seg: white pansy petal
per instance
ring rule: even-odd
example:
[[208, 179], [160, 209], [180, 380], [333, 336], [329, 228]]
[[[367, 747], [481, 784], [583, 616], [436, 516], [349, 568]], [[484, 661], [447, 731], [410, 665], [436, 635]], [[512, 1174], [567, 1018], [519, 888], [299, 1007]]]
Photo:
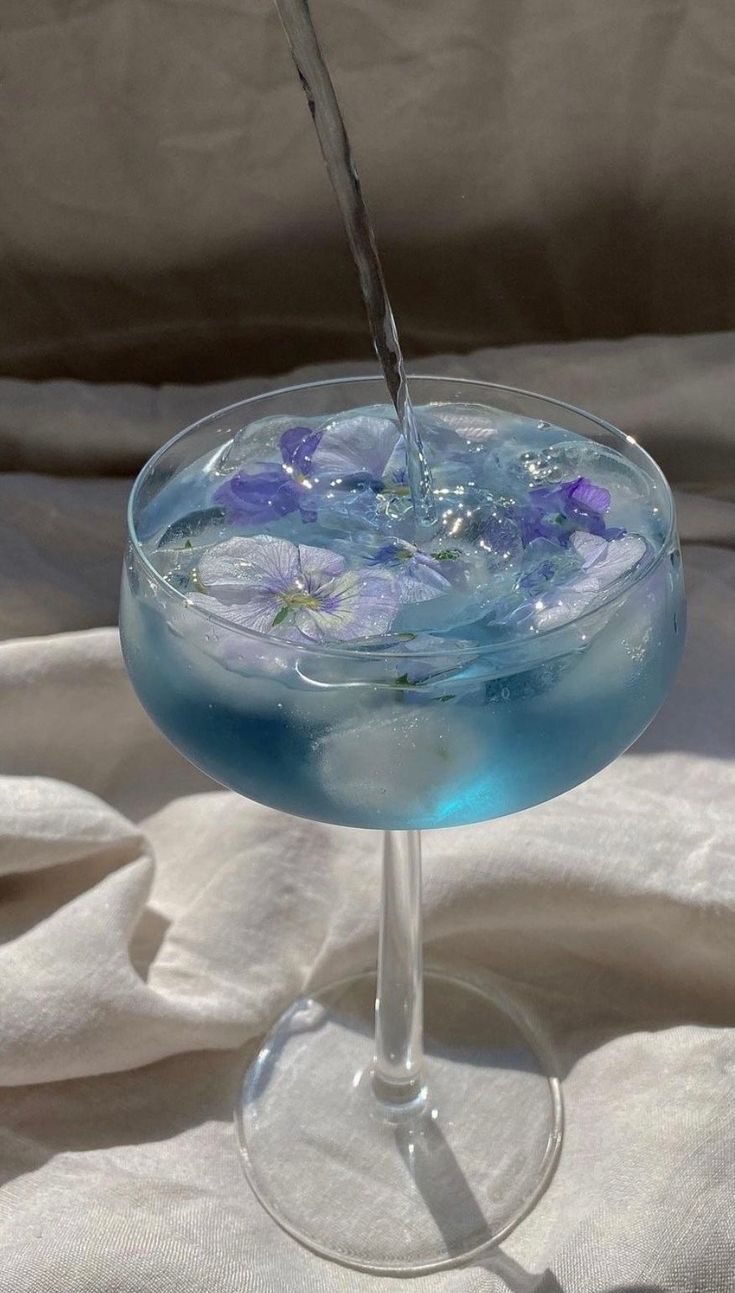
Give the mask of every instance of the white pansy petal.
[[264, 535], [250, 537], [235, 537], [210, 548], [198, 565], [199, 578], [206, 592], [224, 602], [239, 602], [249, 599], [253, 587], [280, 591], [297, 586], [300, 572], [297, 546], [289, 541]]
[[401, 565], [392, 568], [399, 590], [402, 601], [408, 603], [429, 600], [452, 590], [452, 585], [442, 574], [428, 565], [408, 560], [403, 569]]
[[367, 473], [381, 479], [399, 438], [399, 430], [396, 422], [386, 418], [366, 416], [358, 416], [336, 422], [325, 431], [312, 459], [312, 472], [315, 477], [345, 478], [360, 473]]
[[563, 586], [564, 592], [584, 593], [593, 596], [600, 592], [602, 585], [594, 572], [589, 573], [583, 573], [577, 578], [570, 581]]
[[571, 545], [582, 561], [585, 570], [598, 561], [606, 552], [609, 545], [605, 539], [587, 532], [578, 530], [571, 535]]
[[200, 595], [195, 602], [198, 608], [215, 615], [234, 625], [260, 633], [267, 634], [272, 631], [273, 622], [282, 606], [280, 599], [267, 591], [251, 590], [250, 596], [247, 602], [231, 603], [222, 603], [215, 599]]
[[441, 407], [441, 411], [429, 410], [435, 413], [437, 422], [449, 427], [464, 440], [477, 443], [498, 439], [500, 426], [509, 424], [509, 415], [484, 405], [465, 403]]
[[342, 641], [373, 637], [385, 633], [392, 623], [399, 605], [399, 594], [395, 579], [382, 572], [347, 572], [323, 589], [318, 608], [299, 608], [295, 622], [305, 635], [317, 641]]
[[646, 542], [638, 535], [628, 535], [609, 541], [577, 531], [572, 537], [574, 548], [583, 560], [583, 571], [549, 595], [555, 600], [537, 608], [534, 618], [536, 626], [542, 630], [573, 621], [595, 602], [595, 598], [632, 570], [645, 554]]
[[301, 574], [308, 584], [318, 586], [327, 580], [337, 577], [343, 573], [345, 568], [345, 560], [340, 554], [330, 550], [307, 545], [299, 545], [298, 549]]
[[[235, 672], [264, 674], [271, 676], [282, 674], [292, 659], [288, 649], [288, 643], [304, 639], [293, 627], [285, 633], [286, 624], [272, 630], [272, 635], [284, 639], [282, 650], [271, 639], [267, 640], [254, 633], [245, 633], [240, 629], [253, 627], [240, 622], [239, 607], [225, 606], [202, 594], [192, 592], [182, 602], [169, 622], [172, 629], [186, 639], [187, 644], [220, 663], [224, 667]], [[210, 617], [216, 613], [217, 621]]]
[[626, 535], [620, 538], [610, 541], [607, 547], [607, 552], [595, 564], [594, 573], [598, 580], [601, 588], [607, 588], [634, 568], [645, 554], [647, 545], [644, 539], [636, 535]]

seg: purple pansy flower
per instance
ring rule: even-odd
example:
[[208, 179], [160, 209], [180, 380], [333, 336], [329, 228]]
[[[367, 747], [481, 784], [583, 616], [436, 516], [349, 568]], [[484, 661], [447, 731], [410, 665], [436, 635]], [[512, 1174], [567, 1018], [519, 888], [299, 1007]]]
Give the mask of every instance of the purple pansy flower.
[[274, 634], [292, 642], [307, 639], [319, 642], [352, 640], [372, 637], [387, 632], [399, 607], [399, 590], [388, 572], [374, 570], [350, 571], [341, 556], [322, 548], [296, 544], [271, 536], [236, 537], [210, 548], [197, 568], [201, 589], [219, 604], [218, 612], [234, 623], [264, 634]]
[[214, 494], [214, 503], [224, 507], [236, 518], [251, 524], [260, 524], [300, 510], [303, 521], [314, 521], [317, 515], [316, 500], [319, 492], [331, 488], [383, 490], [385, 476], [390, 476], [389, 466], [398, 454], [399, 431], [396, 422], [386, 418], [354, 417], [348, 421], [339, 420], [321, 430], [298, 425], [285, 429], [280, 438], [281, 463], [262, 463], [259, 470], [239, 471], [223, 483]]
[[611, 540], [577, 530], [572, 536], [570, 545], [580, 560], [581, 566], [572, 576], [550, 593], [554, 600], [546, 604], [542, 598], [535, 606], [534, 622], [538, 628], [547, 629], [571, 622], [592, 605], [596, 597], [633, 569], [646, 553], [646, 541], [638, 535], [627, 535]]
[[296, 477], [306, 478], [310, 475], [312, 466], [312, 458], [322, 438], [322, 431], [299, 426], [295, 426], [284, 431], [280, 438], [280, 446], [284, 465], [287, 469], [291, 468]]
[[533, 499], [540, 504], [545, 511], [554, 511], [566, 514], [580, 509], [600, 514], [604, 514], [609, 508], [611, 500], [610, 492], [603, 487], [595, 485], [585, 477], [581, 476], [573, 480], [549, 486], [539, 485], [532, 487], [530, 492]]
[[252, 524], [259, 524], [288, 515], [299, 507], [303, 490], [297, 482], [285, 476], [281, 468], [269, 468], [261, 473], [238, 472], [219, 487], [214, 495], [214, 501], [225, 508], [233, 517]]
[[[572, 480], [551, 486], [538, 485], [529, 490], [530, 513], [525, 518], [526, 528], [532, 532], [532, 537], [555, 538], [565, 547], [571, 535], [574, 530], [581, 529], [609, 540], [621, 537], [624, 531], [614, 527], [607, 527], [603, 518], [610, 506], [611, 494], [606, 488], [596, 485], [583, 475]], [[541, 513], [535, 517], [534, 512]]]
[[405, 540], [395, 539], [381, 545], [372, 558], [373, 564], [388, 568], [397, 582], [402, 602], [418, 602], [428, 600], [449, 591], [452, 586], [445, 573], [446, 567], [452, 563], [445, 558], [439, 559], [422, 551], [419, 547]]
[[312, 460], [321, 438], [321, 432], [308, 427], [294, 426], [284, 431], [280, 438], [281, 464], [265, 464], [262, 471], [239, 471], [223, 483], [214, 494], [214, 501], [237, 518], [251, 524], [259, 524], [285, 516], [301, 508], [304, 520], [315, 519], [316, 513], [309, 500], [311, 486]]
[[509, 514], [519, 528], [523, 544], [525, 548], [537, 539], [545, 539], [559, 545], [565, 536], [558, 523], [548, 517], [540, 507], [519, 504], [510, 507]]

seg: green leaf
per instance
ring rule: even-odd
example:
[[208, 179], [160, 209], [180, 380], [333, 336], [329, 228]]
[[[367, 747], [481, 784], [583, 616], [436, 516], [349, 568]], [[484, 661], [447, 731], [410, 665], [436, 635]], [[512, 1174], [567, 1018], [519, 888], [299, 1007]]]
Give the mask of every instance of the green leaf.
[[409, 681], [408, 674], [404, 673], [396, 678], [392, 684], [396, 687], [407, 687], [411, 685]]
[[289, 612], [289, 607], [285, 604], [277, 613], [272, 622], [272, 627], [275, 627], [284, 622]]
[[188, 538], [184, 544], [184, 549], [192, 550], [193, 546], [190, 539], [189, 540]]
[[461, 556], [461, 552], [456, 549], [445, 549], [430, 554], [434, 560], [456, 560]]

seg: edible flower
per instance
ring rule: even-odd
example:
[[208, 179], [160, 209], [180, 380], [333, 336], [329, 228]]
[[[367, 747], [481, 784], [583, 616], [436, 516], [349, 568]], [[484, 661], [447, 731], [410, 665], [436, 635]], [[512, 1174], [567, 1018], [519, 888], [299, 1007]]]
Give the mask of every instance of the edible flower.
[[629, 534], [610, 540], [578, 530], [571, 537], [570, 546], [580, 560], [580, 566], [569, 579], [553, 589], [553, 600], [546, 604], [542, 597], [534, 606], [534, 623], [536, 628], [546, 629], [569, 623], [585, 612], [594, 602], [596, 597], [635, 568], [646, 552], [646, 542], [641, 536]]
[[372, 558], [373, 564], [387, 568], [396, 579], [402, 602], [416, 602], [428, 600], [450, 590], [452, 586], [445, 572], [452, 557], [460, 557], [458, 552], [443, 551], [435, 555], [424, 552], [417, 546], [404, 539], [394, 539], [379, 547]]
[[209, 549], [197, 568], [200, 589], [221, 604], [223, 617], [236, 624], [262, 634], [275, 635], [290, 641], [310, 640], [321, 643], [369, 638], [387, 632], [398, 610], [400, 596], [396, 581], [385, 571], [372, 569], [348, 571], [344, 558], [334, 552], [265, 535], [232, 538]]
[[280, 438], [281, 464], [264, 464], [264, 469], [256, 472], [239, 471], [224, 482], [214, 494], [214, 502], [225, 508], [232, 517], [250, 524], [261, 524], [287, 515], [301, 508], [305, 520], [315, 519], [316, 514], [309, 502], [310, 479], [313, 463], [313, 455], [321, 440], [321, 432], [307, 427], [295, 426], [284, 431]]

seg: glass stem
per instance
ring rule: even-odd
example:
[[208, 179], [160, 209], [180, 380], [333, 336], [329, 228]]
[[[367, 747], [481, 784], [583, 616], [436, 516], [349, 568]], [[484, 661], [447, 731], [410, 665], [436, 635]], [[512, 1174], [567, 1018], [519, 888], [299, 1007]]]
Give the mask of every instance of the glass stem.
[[375, 1019], [376, 1025], [373, 1073], [373, 1090], [379, 1101], [395, 1104], [404, 1104], [417, 1098], [423, 1092], [423, 1061], [422, 1042], [423, 1020], [421, 900], [421, 836], [419, 831], [385, 831], [384, 837], [383, 877]]

